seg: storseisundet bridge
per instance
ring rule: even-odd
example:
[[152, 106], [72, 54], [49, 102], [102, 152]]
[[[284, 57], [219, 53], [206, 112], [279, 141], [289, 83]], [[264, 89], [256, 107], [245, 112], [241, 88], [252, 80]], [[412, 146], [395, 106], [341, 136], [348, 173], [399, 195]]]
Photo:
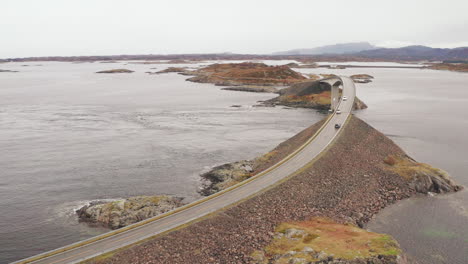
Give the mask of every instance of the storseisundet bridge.
[[[325, 151], [345, 126], [352, 110], [355, 98], [355, 84], [349, 77], [334, 77], [320, 81], [331, 85], [331, 112], [322, 127], [304, 145], [276, 164], [251, 178], [227, 189], [166, 213], [134, 224], [126, 227], [60, 248], [21, 260], [13, 263], [44, 263], [53, 264], [76, 263], [120, 248], [159, 234], [165, 233], [212, 213], [242, 201], [279, 182], [290, 176], [317, 158], [321, 152]], [[338, 96], [340, 88], [342, 88], [342, 97]], [[336, 128], [336, 123], [341, 126]]]

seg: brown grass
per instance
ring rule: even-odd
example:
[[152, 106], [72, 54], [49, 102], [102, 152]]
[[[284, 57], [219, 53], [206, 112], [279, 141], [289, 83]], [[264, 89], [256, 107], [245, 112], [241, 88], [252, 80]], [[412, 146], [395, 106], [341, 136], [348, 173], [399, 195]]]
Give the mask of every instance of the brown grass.
[[[296, 239], [283, 236], [276, 238], [264, 249], [267, 256], [281, 255], [291, 251], [301, 251], [306, 247], [310, 247], [316, 252], [322, 251], [329, 255], [334, 255], [335, 259], [348, 259], [365, 258], [381, 255], [396, 255], [400, 254], [400, 250], [396, 241], [388, 235], [370, 232], [348, 224], [339, 224], [325, 218], [315, 218], [308, 221], [285, 223], [280, 224], [275, 231], [283, 234], [287, 229], [296, 229], [306, 231], [302, 239]], [[305, 254], [300, 256], [309, 261], [317, 261], [311, 254]]]

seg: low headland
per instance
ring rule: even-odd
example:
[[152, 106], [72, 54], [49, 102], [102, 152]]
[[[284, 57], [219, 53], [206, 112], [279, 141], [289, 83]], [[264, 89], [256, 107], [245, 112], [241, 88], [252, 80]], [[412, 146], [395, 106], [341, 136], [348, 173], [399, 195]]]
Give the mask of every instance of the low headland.
[[[336, 140], [321, 156], [284, 181], [240, 203], [231, 206], [184, 227], [89, 261], [89, 263], [364, 263], [415, 263], [402, 252], [395, 240], [387, 235], [369, 232], [363, 229], [368, 221], [383, 208], [400, 200], [417, 195], [454, 192], [463, 188], [453, 182], [446, 173], [429, 165], [417, 162], [411, 158], [391, 140], [358, 118], [351, 116]], [[254, 160], [219, 166], [202, 176], [209, 182], [201, 192], [207, 196], [253, 176], [285, 157], [312, 136], [321, 127], [322, 121], [311, 126], [283, 143], [268, 153]]]
[[456, 72], [468, 72], [468, 62], [464, 61], [466, 62], [460, 63], [436, 63], [429, 66], [426, 68], [437, 70], [458, 71]]

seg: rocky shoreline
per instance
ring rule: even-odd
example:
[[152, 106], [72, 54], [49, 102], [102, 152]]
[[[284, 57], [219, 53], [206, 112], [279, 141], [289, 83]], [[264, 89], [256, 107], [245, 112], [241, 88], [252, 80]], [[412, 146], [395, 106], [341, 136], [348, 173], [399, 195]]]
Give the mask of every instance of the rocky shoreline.
[[[119, 251], [106, 258], [89, 262], [96, 263], [389, 263], [412, 263], [396, 250], [390, 238], [379, 236], [388, 243], [383, 248], [391, 247], [386, 251], [374, 254], [379, 249], [366, 247], [370, 255], [350, 257], [344, 256], [337, 258], [344, 247], [338, 248], [338, 252], [321, 249], [321, 244], [314, 244], [331, 237], [325, 234], [310, 234], [312, 237], [303, 248], [281, 251], [269, 251], [278, 241], [281, 227], [285, 225], [302, 225], [305, 229], [316, 217], [329, 219], [335, 224], [347, 226], [352, 225], [362, 227], [377, 213], [386, 206], [419, 193], [438, 192], [453, 192], [462, 188], [451, 181], [446, 174], [426, 164], [418, 163], [411, 159], [391, 140], [356, 117], [352, 116], [346, 127], [330, 148], [316, 161], [286, 181], [247, 200], [183, 228]], [[245, 171], [252, 175], [280, 159], [295, 149], [314, 133], [321, 125], [315, 124], [280, 145], [271, 152], [259, 158], [265, 161], [255, 163], [249, 168], [240, 163], [235, 166], [223, 166], [224, 174], [218, 179], [243, 180]], [[281, 241], [291, 243], [302, 241], [308, 237], [301, 232], [297, 235]], [[241, 169], [240, 173], [230, 173], [231, 168]], [[356, 229], [352, 231], [368, 235], [364, 230]], [[301, 259], [304, 254], [311, 258], [305, 262]]]

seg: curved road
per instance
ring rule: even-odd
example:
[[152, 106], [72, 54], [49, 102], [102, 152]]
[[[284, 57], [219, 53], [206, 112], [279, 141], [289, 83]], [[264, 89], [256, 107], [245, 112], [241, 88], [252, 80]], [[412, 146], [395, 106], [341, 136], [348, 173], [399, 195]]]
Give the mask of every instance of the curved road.
[[[139, 224], [138, 223], [123, 229], [128, 231], [114, 231], [58, 249], [22, 260], [14, 263], [44, 263], [53, 264], [76, 263], [131, 244], [175, 228], [240, 201], [274, 184], [302, 168], [321, 153], [334, 139], [342, 128], [335, 130], [335, 124], [344, 124], [351, 112], [355, 96], [355, 87], [353, 81], [347, 77], [340, 77], [343, 84], [343, 95], [349, 99], [338, 103], [341, 114], [332, 113], [328, 121], [314, 138], [301, 149], [283, 160], [257, 177], [253, 177], [250, 181], [242, 183], [238, 186], [193, 203], [171, 212], [158, 216]], [[336, 77], [336, 81], [341, 80]]]

